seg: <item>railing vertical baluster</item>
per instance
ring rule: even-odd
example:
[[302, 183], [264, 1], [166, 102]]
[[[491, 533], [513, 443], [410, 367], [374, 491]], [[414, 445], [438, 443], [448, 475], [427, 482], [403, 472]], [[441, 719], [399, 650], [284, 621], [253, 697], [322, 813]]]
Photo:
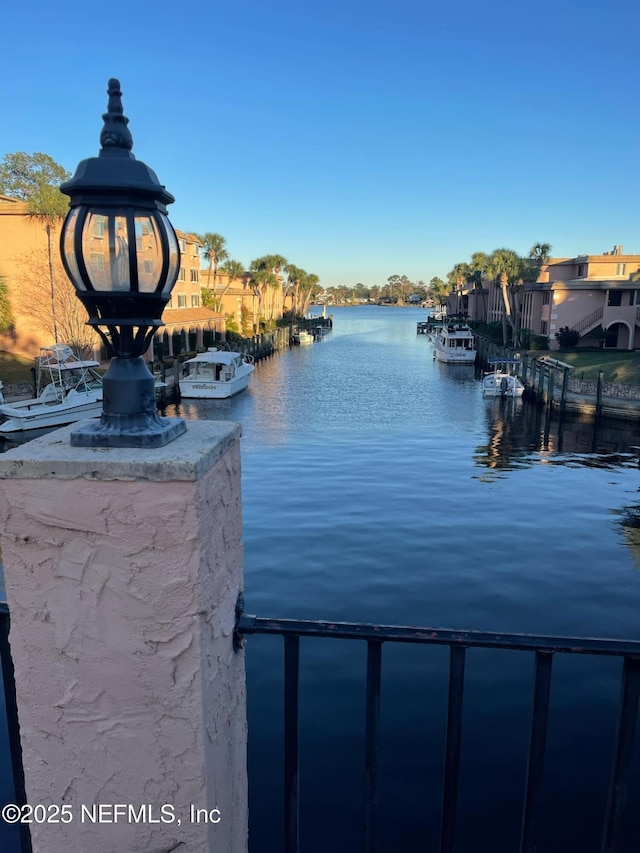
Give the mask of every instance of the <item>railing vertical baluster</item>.
[[553, 655], [548, 652], [538, 651], [535, 656], [535, 677], [527, 771], [520, 846], [520, 853], [534, 853], [534, 831], [538, 798], [542, 785], [548, 718]]
[[443, 790], [443, 800], [440, 853], [453, 853], [454, 847], [457, 805], [462, 723], [462, 715], [465, 657], [465, 648], [461, 646], [452, 646], [450, 650], [450, 667], [444, 779]]
[[[23, 805], [27, 803], [22, 757], [16, 695], [15, 680], [13, 663], [10, 652], [9, 636], [10, 622], [8, 607], [4, 603], [0, 608], [0, 660], [2, 667], [3, 688], [5, 700], [9, 746], [14, 786], [15, 799], [16, 805]], [[21, 823], [19, 827], [20, 853], [31, 853], [32, 849], [29, 826]]]
[[365, 741], [365, 797], [364, 820], [364, 853], [374, 853], [376, 841], [377, 783], [381, 685], [381, 662], [382, 642], [369, 640], [367, 644], [366, 722]]
[[285, 838], [284, 853], [298, 853], [299, 849], [299, 636], [285, 636], [284, 687], [284, 789], [285, 801], [284, 806]]
[[626, 656], [624, 660], [615, 751], [606, 807], [601, 853], [614, 853], [626, 797], [627, 779], [632, 761], [634, 740], [640, 693], [640, 659]]

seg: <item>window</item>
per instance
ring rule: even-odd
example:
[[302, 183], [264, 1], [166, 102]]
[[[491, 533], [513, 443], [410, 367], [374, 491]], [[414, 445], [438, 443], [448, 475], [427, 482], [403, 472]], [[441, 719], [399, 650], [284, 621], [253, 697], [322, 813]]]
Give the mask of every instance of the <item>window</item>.
[[616, 266], [616, 276], [624, 276], [626, 271], [626, 264], [624, 263], [617, 263]]
[[191, 307], [195, 308], [199, 307], [200, 303], [200, 297], [197, 295], [192, 295], [191, 298]]
[[580, 278], [585, 276], [586, 274], [586, 265], [584, 264], [579, 264], [578, 266], [578, 270], [577, 277]]
[[103, 270], [104, 266], [104, 259], [102, 253], [96, 253], [92, 252], [90, 256], [90, 265], [96, 270]]
[[622, 302], [622, 291], [609, 290], [608, 295], [608, 299], [607, 303], [608, 307], [614, 307], [621, 306]]
[[185, 269], [184, 267], [180, 267], [178, 277], [178, 281], [185, 281]]
[[191, 269], [190, 272], [190, 281], [193, 282], [198, 282], [199, 280], [199, 270], [197, 269]]
[[97, 214], [93, 218], [93, 236], [98, 238], [103, 237], [104, 233], [104, 216]]
[[186, 240], [181, 238], [180, 240], [179, 238], [179, 247], [181, 252], [184, 253], [186, 252]]
[[178, 294], [178, 308], [186, 308], [187, 306], [187, 298], [185, 294]]
[[546, 321], [541, 321], [541, 333], [542, 335], [546, 335], [548, 330], [547, 323]]
[[544, 305], [548, 305], [550, 301], [550, 295], [549, 291], [545, 291], [543, 294], [542, 304]]
[[153, 261], [151, 260], [144, 260], [144, 272], [147, 274], [152, 274], [153, 272]]

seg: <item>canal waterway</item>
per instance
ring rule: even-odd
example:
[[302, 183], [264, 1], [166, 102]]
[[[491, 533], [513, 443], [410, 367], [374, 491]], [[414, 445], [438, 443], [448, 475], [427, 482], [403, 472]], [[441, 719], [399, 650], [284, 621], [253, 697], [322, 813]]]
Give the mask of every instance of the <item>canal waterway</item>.
[[[594, 432], [592, 423], [545, 424], [543, 412], [529, 403], [483, 399], [473, 368], [438, 364], [429, 341], [415, 331], [424, 310], [371, 307], [333, 309], [334, 331], [314, 346], [298, 347], [258, 365], [249, 392], [228, 402], [184, 402], [175, 410], [187, 418], [230, 418], [242, 422], [246, 610], [258, 615], [554, 634], [640, 638], [640, 429], [612, 422]], [[359, 850], [363, 776], [365, 644], [317, 639], [301, 643], [301, 844], [306, 852]], [[526, 653], [468, 652], [462, 761], [459, 852], [512, 853], [517, 847], [528, 735], [533, 661]], [[444, 649], [386, 646], [383, 654], [381, 776], [381, 851], [437, 848], [449, 658]], [[558, 658], [555, 663], [540, 851], [598, 850], [615, 726], [620, 668], [618, 661]], [[281, 849], [282, 799], [282, 640], [255, 636], [247, 641], [249, 709], [252, 853]], [[638, 809], [635, 818], [629, 837], [638, 839]], [[640, 781], [636, 775], [632, 795], [638, 800]]]
[[[429, 339], [415, 332], [425, 310], [365, 306], [333, 309], [334, 329], [320, 342], [291, 349], [258, 365], [249, 390], [229, 401], [183, 401], [166, 409], [190, 419], [227, 419], [241, 421], [246, 611], [259, 615], [550, 634], [640, 638], [640, 425], [604, 423], [595, 434], [592, 423], [545, 424], [542, 411], [522, 401], [484, 399], [474, 368], [437, 363]], [[351, 641], [311, 640], [301, 643], [301, 848], [304, 853], [351, 853], [361, 847], [366, 645]], [[529, 731], [533, 660], [527, 653], [471, 651], [467, 659], [457, 853], [512, 853], [517, 850]], [[380, 853], [437, 848], [447, 696], [448, 653], [442, 648], [384, 646], [381, 723]], [[621, 667], [619, 661], [558, 657], [555, 662], [539, 850], [554, 853], [598, 851], [613, 746]], [[282, 639], [254, 636], [247, 639], [251, 853], [282, 850]], [[626, 851], [638, 851], [640, 774], [632, 778]]]

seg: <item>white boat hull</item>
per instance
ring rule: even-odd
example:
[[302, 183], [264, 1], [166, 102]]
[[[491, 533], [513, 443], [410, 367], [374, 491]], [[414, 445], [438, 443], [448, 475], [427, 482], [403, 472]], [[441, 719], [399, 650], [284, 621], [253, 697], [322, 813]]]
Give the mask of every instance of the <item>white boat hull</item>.
[[99, 399], [91, 399], [68, 404], [62, 403], [43, 403], [35, 399], [22, 401], [12, 404], [0, 405], [0, 415], [3, 419], [0, 425], [0, 432], [5, 434], [29, 430], [52, 428], [65, 425], [89, 418], [99, 417], [102, 413], [102, 400], [101, 395]]
[[522, 397], [524, 390], [524, 386], [520, 380], [515, 375], [500, 373], [492, 373], [484, 377], [483, 382], [483, 395], [486, 397]]
[[179, 380], [180, 395], [185, 398], [201, 399], [224, 399], [234, 396], [247, 388], [254, 367], [247, 365], [249, 369], [242, 375], [237, 375], [231, 380], [217, 380], [192, 379], [187, 378]]
[[457, 351], [454, 349], [445, 349], [441, 347], [436, 342], [435, 351], [436, 359], [447, 364], [474, 364], [476, 356], [476, 350], [467, 350], [461, 349]]

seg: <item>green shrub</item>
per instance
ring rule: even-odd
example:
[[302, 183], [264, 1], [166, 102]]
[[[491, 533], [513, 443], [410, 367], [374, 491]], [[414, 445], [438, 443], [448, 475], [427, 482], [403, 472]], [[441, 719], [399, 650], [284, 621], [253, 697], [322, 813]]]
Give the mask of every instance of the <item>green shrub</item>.
[[575, 348], [580, 340], [580, 334], [578, 331], [567, 326], [559, 328], [559, 331], [555, 333], [555, 337], [561, 348]]
[[529, 349], [538, 351], [541, 350], [549, 350], [548, 340], [547, 336], [543, 335], [535, 335], [531, 334], [529, 341]]

